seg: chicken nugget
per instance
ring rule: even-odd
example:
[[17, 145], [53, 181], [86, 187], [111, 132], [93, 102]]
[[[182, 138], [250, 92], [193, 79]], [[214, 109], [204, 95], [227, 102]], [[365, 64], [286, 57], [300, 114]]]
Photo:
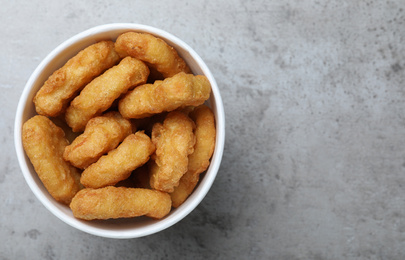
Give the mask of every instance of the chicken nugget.
[[86, 188], [101, 188], [110, 185], [114, 185], [120, 181], [129, 177], [132, 171], [146, 163], [149, 159], [151, 154], [155, 151], [155, 147], [150, 138], [140, 130], [134, 134], [127, 136], [121, 144], [116, 149], [112, 150], [106, 155], [102, 156], [98, 161], [92, 164], [83, 171], [80, 181]]
[[167, 78], [163, 81], [157, 81], [153, 84], [147, 84], [139, 86], [125, 95], [119, 102], [119, 110], [123, 117], [130, 118], [142, 118], [165, 111], [172, 111], [178, 108], [190, 106], [197, 106], [202, 104], [210, 97], [211, 87], [207, 77], [200, 75], [194, 76], [194, 75], [181, 72], [172, 77]]
[[167, 215], [171, 209], [171, 203], [170, 196], [166, 193], [154, 190], [137, 188], [116, 187], [108, 186], [108, 187], [97, 189], [86, 188], [77, 193], [71, 202], [70, 207], [75, 217], [86, 220], [101, 219], [107, 219], [128, 218], [140, 216], [144, 215], [152, 218], [159, 219]]
[[188, 156], [188, 170], [181, 178], [179, 184], [170, 195], [171, 195], [173, 208], [181, 205], [191, 193], [194, 189], [198, 182], [200, 174], [206, 170], [210, 163], [210, 159], [213, 153], [215, 146], [216, 131], [215, 126], [215, 118], [213, 113], [210, 108], [204, 105], [201, 105], [192, 111], [189, 116], [194, 120], [196, 127], [194, 132], [196, 139], [193, 153]]
[[52, 74], [36, 94], [33, 100], [38, 114], [54, 117], [64, 112], [69, 103], [80, 90], [88, 83], [104, 71], [118, 62], [120, 58], [115, 51], [113, 41], [101, 41], [90, 46], [81, 51], [75, 56], [69, 60], [66, 64]]
[[63, 160], [62, 155], [65, 147], [69, 144], [62, 129], [57, 126], [48, 118], [41, 115], [36, 115], [23, 124], [22, 135], [22, 141], [24, 149], [34, 168], [40, 179], [50, 194], [55, 200], [68, 205], [73, 197], [82, 187], [79, 182], [80, 178], [80, 174], [79, 170], [72, 166], [67, 162]]
[[195, 137], [193, 133], [194, 123], [189, 117], [182, 113], [177, 111], [174, 111], [169, 113], [163, 123], [163, 125], [159, 123], [155, 124], [152, 130], [152, 141], [156, 147], [156, 151], [150, 164], [150, 186], [155, 189], [166, 192], [173, 192], [174, 189], [179, 183], [180, 178], [188, 171], [188, 156], [192, 153], [195, 142]]
[[111, 68], [84, 87], [79, 96], [73, 99], [65, 114], [66, 121], [74, 132], [81, 131], [85, 128], [86, 123], [93, 117], [98, 115], [107, 110], [120, 95], [126, 93], [129, 89], [141, 84], [146, 83], [149, 73], [148, 67], [141, 61], [135, 58], [127, 57], [122, 60], [119, 64]]
[[100, 157], [118, 146], [119, 143], [123, 141], [126, 137], [132, 133], [132, 125], [130, 121], [123, 118], [117, 111], [111, 111], [102, 116], [95, 117], [89, 120], [86, 126], [84, 133], [75, 138], [71, 144], [66, 147], [63, 154], [63, 158], [68, 161], [77, 168], [84, 169], [88, 167], [91, 164], [97, 161]]
[[165, 77], [171, 77], [180, 72], [191, 73], [190, 69], [174, 48], [170, 46], [163, 40], [147, 33], [128, 32], [122, 34], [116, 39], [115, 48], [118, 54], [122, 57], [131, 56], [146, 62], [147, 64], [155, 69]]

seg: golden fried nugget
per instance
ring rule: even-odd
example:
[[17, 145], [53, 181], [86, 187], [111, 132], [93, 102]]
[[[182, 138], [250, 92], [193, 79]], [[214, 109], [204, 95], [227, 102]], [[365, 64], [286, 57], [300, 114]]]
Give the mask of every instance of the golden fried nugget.
[[170, 46], [163, 40], [147, 33], [128, 32], [122, 34], [116, 39], [115, 48], [118, 54], [122, 57], [131, 56], [141, 60], [147, 62], [149, 66], [153, 67], [165, 77], [170, 77], [180, 72], [191, 73], [190, 69], [174, 48]]
[[178, 108], [190, 106], [197, 106], [202, 104], [210, 97], [211, 87], [209, 81], [205, 76], [199, 75], [195, 76], [191, 74], [187, 74], [182, 72], [170, 78], [168, 78], [163, 81], [157, 81], [153, 84], [147, 84], [139, 86], [132, 91], [128, 92], [119, 102], [119, 110], [123, 117], [130, 118], [142, 118], [165, 111], [172, 111]]
[[156, 147], [156, 151], [150, 164], [150, 184], [152, 188], [162, 191], [169, 192], [173, 192], [174, 188], [178, 185], [180, 179], [186, 172], [188, 168], [188, 156], [192, 153], [195, 142], [195, 137], [193, 133], [194, 123], [189, 117], [182, 113], [177, 111], [174, 111], [169, 113], [163, 123], [163, 125], [159, 123], [155, 124], [152, 130], [152, 141]]
[[210, 159], [214, 151], [216, 134], [215, 123], [215, 118], [213, 113], [210, 108], [204, 105], [201, 105], [192, 111], [189, 116], [194, 120], [196, 127], [194, 132], [196, 139], [193, 153], [188, 156], [188, 170], [181, 178], [179, 184], [170, 195], [171, 195], [173, 208], [181, 205], [191, 193], [193, 191], [199, 180], [199, 175], [207, 169], [210, 163]]
[[22, 141], [24, 149], [41, 181], [52, 197], [56, 200], [68, 205], [76, 193], [82, 188], [79, 181], [80, 175], [78, 170], [67, 162], [63, 160], [62, 155], [65, 147], [69, 144], [62, 129], [56, 126], [51, 120], [41, 114], [33, 117], [24, 123], [22, 131]]
[[115, 51], [113, 41], [102, 41], [88, 47], [81, 51], [67, 62], [64, 66], [59, 69], [52, 74], [36, 94], [33, 100], [38, 114], [54, 117], [64, 112], [69, 103], [80, 90], [88, 83], [107, 69], [111, 67], [118, 62], [120, 58]]
[[112, 150], [106, 155], [102, 156], [98, 161], [92, 164], [83, 171], [80, 181], [86, 188], [101, 188], [110, 185], [114, 185], [120, 181], [128, 178], [133, 170], [146, 163], [149, 159], [151, 154], [155, 151], [155, 147], [150, 138], [140, 130], [134, 134], [127, 136], [121, 144], [116, 149]]
[[73, 99], [69, 107], [67, 108], [65, 117], [68, 124], [74, 132], [81, 131], [85, 128], [86, 123], [92, 118], [107, 110], [120, 95], [126, 93], [129, 89], [141, 84], [146, 83], [149, 73], [148, 67], [141, 61], [135, 58], [127, 57], [122, 60], [119, 64], [111, 68], [84, 87], [79, 96]]
[[86, 126], [84, 133], [79, 136], [69, 145], [64, 149], [63, 158], [68, 161], [77, 168], [85, 169], [91, 164], [95, 162], [103, 155], [116, 148], [120, 142], [122, 142], [126, 137], [132, 133], [132, 125], [130, 121], [123, 118], [117, 111], [112, 111], [100, 116], [90, 119]]
[[144, 215], [152, 218], [159, 219], [167, 215], [171, 209], [171, 203], [170, 196], [166, 193], [154, 190], [146, 189], [108, 186], [108, 187], [97, 189], [86, 188], [77, 193], [71, 202], [70, 207], [75, 217], [86, 220], [101, 219], [111, 219], [135, 217]]

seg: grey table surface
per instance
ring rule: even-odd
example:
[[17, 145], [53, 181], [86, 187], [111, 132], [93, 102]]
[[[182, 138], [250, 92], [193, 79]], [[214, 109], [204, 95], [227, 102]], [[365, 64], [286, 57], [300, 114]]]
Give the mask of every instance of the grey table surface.
[[[405, 259], [405, 1], [333, 1], [290, 0], [224, 1], [77, 1], [8, 1], [0, 0], [0, 17], [2, 44], [0, 51], [0, 147], [0, 259], [289, 259]], [[182, 39], [198, 52], [214, 74], [220, 88], [226, 112], [226, 138], [224, 156], [216, 181], [207, 196], [195, 210], [179, 223], [160, 233], [138, 239], [118, 240], [97, 237], [74, 229], [51, 214], [32, 193], [21, 174], [14, 150], [13, 132], [15, 112], [20, 95], [29, 76], [44, 57], [60, 43], [79, 32], [97, 25], [115, 22], [141, 23], [163, 29]]]

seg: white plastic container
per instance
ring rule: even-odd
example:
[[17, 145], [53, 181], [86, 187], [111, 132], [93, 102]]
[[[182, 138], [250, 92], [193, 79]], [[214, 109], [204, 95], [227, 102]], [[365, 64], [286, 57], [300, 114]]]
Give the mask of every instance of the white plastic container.
[[[73, 227], [88, 233], [102, 237], [117, 238], [135, 238], [149, 235], [168, 228], [181, 220], [197, 207], [206, 195], [215, 180], [222, 159], [225, 137], [225, 120], [223, 104], [217, 84], [211, 72], [199, 55], [189, 46], [181, 40], [162, 30], [145, 25], [125, 23], [117, 23], [98, 26], [75, 35], [61, 44], [50, 53], [39, 65], [28, 80], [20, 98], [15, 119], [15, 129], [14, 136], [16, 152], [21, 169], [27, 183], [35, 195], [48, 210], [61, 220]], [[179, 54], [189, 66], [194, 74], [205, 75], [211, 83], [212, 93], [208, 103], [215, 115], [217, 133], [215, 150], [209, 168], [201, 177], [199, 185], [185, 202], [178, 208], [173, 210], [165, 218], [158, 220], [142, 217], [128, 219], [87, 221], [76, 219], [68, 206], [59, 203], [52, 198], [43, 185], [23, 149], [21, 133], [23, 123], [36, 114], [32, 100], [35, 94], [49, 76], [69, 59], [86, 47], [101, 40], [115, 40], [120, 34], [128, 31], [145, 32], [161, 38], [176, 49]]]

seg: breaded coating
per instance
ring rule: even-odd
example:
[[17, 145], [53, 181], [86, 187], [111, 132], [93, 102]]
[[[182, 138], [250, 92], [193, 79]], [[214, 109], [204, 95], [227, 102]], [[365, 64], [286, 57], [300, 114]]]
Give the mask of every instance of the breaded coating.
[[152, 141], [156, 147], [156, 151], [150, 163], [150, 186], [155, 189], [166, 192], [173, 192], [174, 189], [179, 183], [180, 178], [188, 171], [188, 156], [192, 153], [195, 142], [195, 137], [193, 131], [195, 126], [193, 121], [189, 117], [182, 113], [177, 111], [174, 111], [169, 113], [163, 123], [163, 125], [159, 123], [155, 124], [152, 130]]
[[112, 150], [106, 155], [102, 156], [98, 161], [92, 164], [83, 171], [80, 181], [86, 188], [101, 188], [110, 185], [114, 185], [120, 181], [129, 177], [132, 171], [146, 163], [155, 150], [155, 147], [150, 138], [140, 130], [134, 134], [127, 136], [121, 144], [116, 149]]
[[71, 127], [74, 132], [83, 131], [88, 121], [92, 118], [99, 115], [103, 112], [110, 108], [114, 101], [130, 89], [140, 84], [146, 83], [149, 73], [148, 67], [141, 61], [135, 58], [127, 57], [122, 60], [119, 64], [109, 69], [100, 76], [96, 78], [87, 85], [84, 88], [80, 93], [80, 95], [73, 99], [66, 111], [66, 115], [65, 116], [67, 124]]
[[194, 151], [188, 158], [188, 170], [181, 178], [179, 184], [170, 195], [171, 195], [173, 207], [179, 207], [193, 191], [199, 180], [199, 175], [208, 168], [215, 146], [216, 131], [215, 124], [215, 118], [213, 113], [210, 108], [204, 105], [201, 105], [193, 110], [189, 115], [191, 119], [195, 122], [196, 126], [194, 133], [196, 138], [196, 142], [194, 147]]
[[139, 86], [132, 91], [128, 92], [119, 102], [119, 110], [123, 117], [130, 118], [142, 118], [165, 111], [172, 111], [178, 108], [190, 106], [197, 106], [202, 104], [210, 97], [211, 89], [210, 83], [206, 77], [201, 75], [195, 76], [191, 74], [187, 74], [182, 72], [172, 77], [168, 78], [163, 81], [157, 81], [153, 84], [147, 84]]
[[108, 186], [108, 187], [97, 189], [86, 188], [77, 193], [70, 205], [73, 215], [77, 218], [86, 220], [103, 219], [132, 218], [130, 217], [146, 216], [157, 219], [163, 218], [165, 216], [171, 211], [171, 203], [170, 196], [166, 193], [154, 190], [137, 188], [116, 187]]
[[152, 67], [162, 74], [164, 78], [171, 77], [180, 72], [191, 73], [190, 69], [174, 48], [170, 46], [163, 40], [147, 33], [128, 32], [122, 34], [116, 39], [115, 48], [118, 53], [121, 57], [131, 56], [146, 62]]
[[62, 67], [54, 72], [47, 80], [37, 93], [33, 99], [37, 113], [42, 115], [54, 117], [62, 113], [67, 107], [69, 103], [80, 90], [93, 79], [102, 73], [102, 72], [116, 64], [120, 58], [115, 51], [113, 41], [101, 41], [90, 46], [84, 49], [71, 59]]
[[22, 141], [24, 149], [41, 181], [50, 194], [55, 200], [68, 205], [73, 197], [82, 187], [79, 182], [80, 178], [80, 174], [79, 170], [72, 166], [67, 162], [63, 160], [62, 155], [65, 148], [69, 144], [62, 129], [57, 126], [48, 118], [42, 115], [38, 115], [33, 117], [24, 123], [22, 131]]
[[116, 111], [112, 111], [100, 116], [90, 119], [86, 126], [84, 133], [75, 138], [71, 144], [66, 147], [63, 154], [63, 158], [68, 161], [77, 168], [84, 169], [88, 167], [91, 164], [95, 162], [103, 155], [116, 148], [120, 142], [122, 142], [126, 137], [132, 133], [133, 126], [129, 120], [125, 119]]

